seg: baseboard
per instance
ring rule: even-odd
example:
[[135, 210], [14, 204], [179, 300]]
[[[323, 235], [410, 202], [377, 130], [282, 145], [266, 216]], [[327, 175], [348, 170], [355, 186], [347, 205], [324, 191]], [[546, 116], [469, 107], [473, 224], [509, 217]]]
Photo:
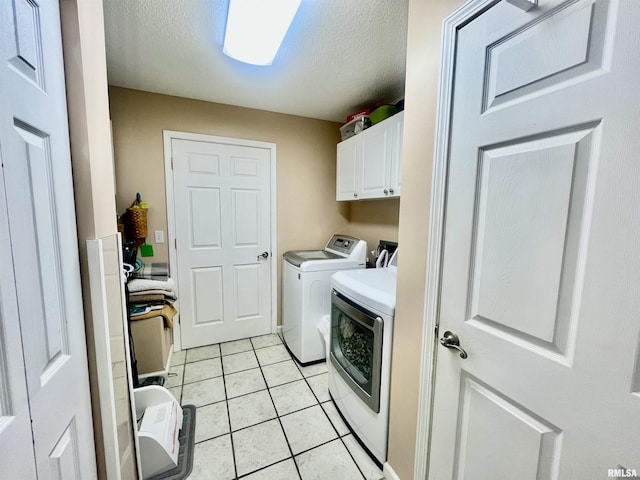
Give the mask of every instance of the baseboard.
[[396, 473], [388, 462], [383, 463], [383, 473], [385, 480], [400, 480], [400, 478]]
[[276, 333], [281, 336], [282, 336], [282, 325], [277, 325], [277, 328]]

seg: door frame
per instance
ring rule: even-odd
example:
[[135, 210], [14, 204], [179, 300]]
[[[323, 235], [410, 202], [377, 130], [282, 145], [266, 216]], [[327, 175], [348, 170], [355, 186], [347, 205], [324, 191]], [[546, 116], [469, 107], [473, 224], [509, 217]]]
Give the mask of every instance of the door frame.
[[[176, 247], [176, 236], [172, 161], [171, 148], [172, 140], [184, 140], [201, 141], [266, 149], [270, 150], [270, 207], [271, 213], [270, 226], [271, 232], [269, 250], [270, 254], [271, 280], [271, 333], [277, 333], [277, 272], [278, 264], [274, 254], [277, 250], [277, 207], [276, 148], [275, 143], [228, 137], [223, 137], [211, 135], [167, 130], [163, 130], [165, 181], [168, 234], [169, 265], [175, 267], [169, 272], [177, 272], [178, 261]], [[181, 328], [174, 329], [174, 351], [182, 350]], [[180, 301], [179, 286], [177, 275], [175, 275], [176, 293], [178, 297], [178, 306]], [[177, 324], [181, 325], [179, 319]]]
[[435, 381], [435, 372], [437, 357], [437, 339], [436, 330], [439, 324], [439, 313], [446, 206], [446, 196], [448, 177], [448, 159], [450, 148], [450, 134], [455, 58], [457, 46], [457, 31], [465, 25], [502, 0], [469, 0], [446, 18], [442, 23], [440, 67], [435, 132], [435, 140], [432, 175], [432, 190], [429, 223], [425, 300], [421, 349], [418, 409], [414, 478], [421, 480], [427, 478], [429, 463], [433, 400]]

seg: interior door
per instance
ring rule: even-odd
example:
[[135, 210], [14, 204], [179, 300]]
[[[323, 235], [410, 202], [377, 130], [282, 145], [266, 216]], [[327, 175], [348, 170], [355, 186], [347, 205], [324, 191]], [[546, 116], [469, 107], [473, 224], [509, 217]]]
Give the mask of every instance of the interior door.
[[172, 151], [181, 331], [183, 349], [270, 333], [272, 327], [271, 234], [271, 149], [244, 145], [240, 140], [235, 144], [204, 141], [172, 139]]
[[[18, 309], [15, 290], [15, 279], [13, 273], [13, 263], [5, 197], [4, 192], [0, 197], [0, 280], [0, 351], [5, 352], [0, 358], [0, 388], [3, 394], [0, 404], [0, 478], [35, 478], [36, 475], [28, 398], [22, 353], [22, 340], [19, 322], [15, 321], [18, 317]], [[0, 185], [4, 185], [3, 169], [0, 169]]]
[[539, 7], [526, 13], [506, 2], [498, 3], [459, 29], [457, 36], [438, 337], [452, 331], [469, 357], [463, 360], [458, 350], [438, 345], [429, 473], [431, 479], [565, 479], [608, 478], [610, 468], [640, 469], [640, 294], [640, 210], [638, 206], [640, 179], [640, 91], [637, 87], [640, 76], [640, 2], [633, 0], [540, 0]]
[[0, 185], [1, 255], [0, 291], [2, 296], [0, 335], [2, 343], [2, 381], [0, 433], [0, 478], [35, 478], [34, 469], [39, 479], [90, 479], [96, 476], [85, 338], [69, 145], [59, 11], [57, 1], [12, 0], [0, 2], [0, 21], [2, 25], [0, 79], [0, 152], [2, 159], [2, 181]]

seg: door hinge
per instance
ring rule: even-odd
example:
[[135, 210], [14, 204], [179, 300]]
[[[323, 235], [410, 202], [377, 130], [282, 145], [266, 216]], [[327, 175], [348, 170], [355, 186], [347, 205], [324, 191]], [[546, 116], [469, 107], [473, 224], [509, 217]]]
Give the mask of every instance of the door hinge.
[[171, 158], [171, 167], [172, 171], [174, 167], [174, 160], [172, 156]]
[[177, 239], [178, 238], [174, 239], [174, 247], [177, 251]]

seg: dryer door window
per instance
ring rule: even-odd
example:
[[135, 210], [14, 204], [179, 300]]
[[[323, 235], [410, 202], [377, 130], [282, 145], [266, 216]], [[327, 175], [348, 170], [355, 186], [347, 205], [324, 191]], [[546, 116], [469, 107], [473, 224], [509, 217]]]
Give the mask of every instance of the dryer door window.
[[334, 291], [332, 297], [331, 332], [331, 352], [330, 359], [340, 374], [362, 400], [375, 412], [379, 412], [380, 391], [381, 360], [383, 329], [383, 319], [364, 309], [340, 294]]

